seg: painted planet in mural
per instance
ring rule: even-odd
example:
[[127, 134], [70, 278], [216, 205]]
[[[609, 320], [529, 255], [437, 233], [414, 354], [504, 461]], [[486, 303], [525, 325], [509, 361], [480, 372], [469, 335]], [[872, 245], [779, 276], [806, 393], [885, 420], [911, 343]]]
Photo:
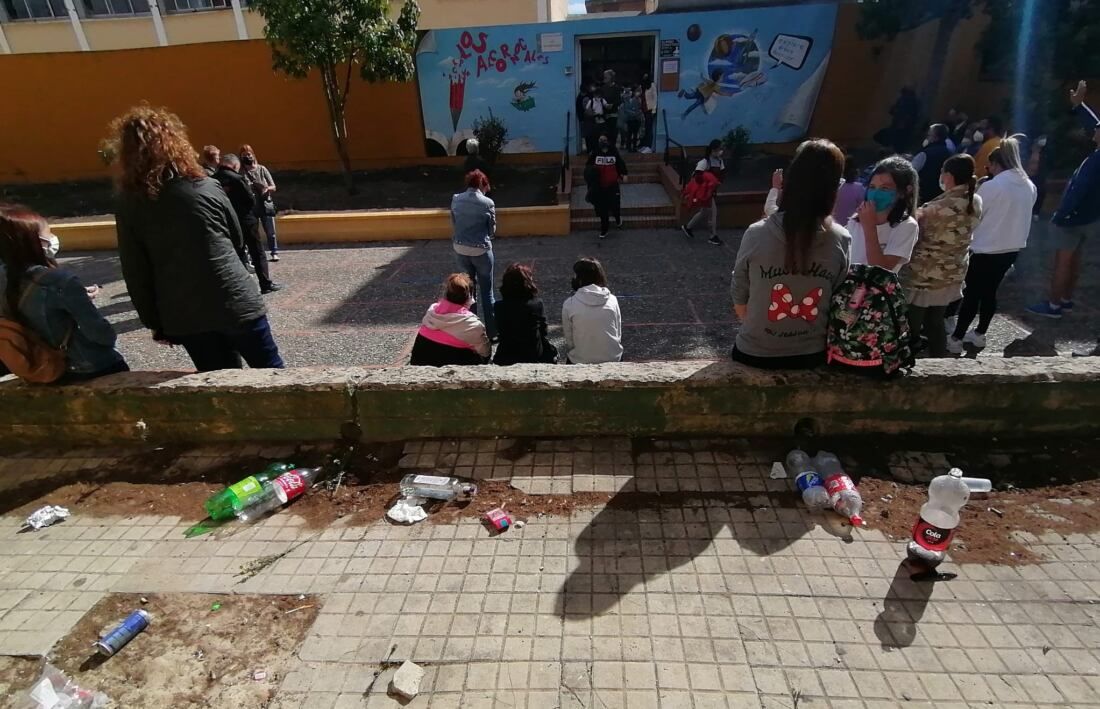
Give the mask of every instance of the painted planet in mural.
[[693, 24], [688, 27], [686, 34], [688, 40], [692, 42], [698, 41], [701, 36], [701, 28], [699, 24]]
[[716, 85], [717, 94], [727, 96], [732, 96], [747, 88], [763, 83], [763, 75], [760, 71], [760, 63], [761, 51], [756, 42], [756, 31], [750, 35], [738, 34], [723, 34], [716, 37], [707, 65], [707, 75]]

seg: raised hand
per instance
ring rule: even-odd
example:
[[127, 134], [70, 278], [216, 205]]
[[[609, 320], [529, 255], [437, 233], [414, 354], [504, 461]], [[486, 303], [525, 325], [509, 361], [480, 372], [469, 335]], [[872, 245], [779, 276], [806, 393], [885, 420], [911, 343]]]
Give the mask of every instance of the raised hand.
[[1085, 101], [1087, 94], [1087, 82], [1084, 80], [1079, 80], [1075, 89], [1071, 90], [1070, 95], [1070, 99], [1073, 106], [1076, 107], [1080, 105]]

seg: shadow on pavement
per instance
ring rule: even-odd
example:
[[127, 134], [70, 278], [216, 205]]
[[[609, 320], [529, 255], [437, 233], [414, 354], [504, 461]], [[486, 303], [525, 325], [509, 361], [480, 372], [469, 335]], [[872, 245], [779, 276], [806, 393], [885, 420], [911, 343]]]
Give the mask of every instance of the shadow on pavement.
[[913, 580], [914, 574], [921, 574], [923, 570], [904, 559], [899, 564], [883, 602], [883, 609], [874, 621], [874, 631], [883, 649], [889, 650], [909, 647], [915, 640], [918, 625], [923, 617], [938, 578], [936, 574], [925, 574], [925, 580]]

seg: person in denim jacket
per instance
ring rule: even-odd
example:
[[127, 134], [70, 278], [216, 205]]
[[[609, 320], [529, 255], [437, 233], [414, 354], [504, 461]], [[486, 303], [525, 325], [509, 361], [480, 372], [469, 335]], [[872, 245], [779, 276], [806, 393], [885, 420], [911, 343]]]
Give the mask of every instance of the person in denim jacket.
[[0, 290], [3, 294], [0, 309], [5, 317], [12, 318], [32, 331], [52, 347], [64, 350], [67, 370], [61, 382], [79, 381], [130, 370], [124, 359], [115, 348], [116, 335], [111, 325], [97, 310], [84, 286], [75, 275], [58, 267], [45, 253], [41, 240], [49, 234], [46, 220], [28, 208], [14, 205], [0, 205]]
[[496, 216], [495, 203], [485, 195], [490, 189], [489, 179], [479, 169], [466, 174], [467, 191], [453, 195], [451, 206], [451, 217], [453, 228], [453, 247], [460, 272], [467, 274], [477, 285], [481, 302], [473, 304], [470, 310], [481, 317], [490, 339], [495, 341], [497, 334], [494, 313], [494, 278], [495, 260], [491, 242], [496, 232]]

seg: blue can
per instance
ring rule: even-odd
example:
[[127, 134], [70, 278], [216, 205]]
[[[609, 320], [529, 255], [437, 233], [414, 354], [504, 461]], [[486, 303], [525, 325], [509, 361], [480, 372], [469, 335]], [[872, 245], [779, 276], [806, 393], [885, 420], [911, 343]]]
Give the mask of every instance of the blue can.
[[151, 618], [150, 614], [143, 610], [135, 610], [115, 628], [97, 642], [95, 646], [100, 654], [109, 657], [115, 654], [149, 625]]

